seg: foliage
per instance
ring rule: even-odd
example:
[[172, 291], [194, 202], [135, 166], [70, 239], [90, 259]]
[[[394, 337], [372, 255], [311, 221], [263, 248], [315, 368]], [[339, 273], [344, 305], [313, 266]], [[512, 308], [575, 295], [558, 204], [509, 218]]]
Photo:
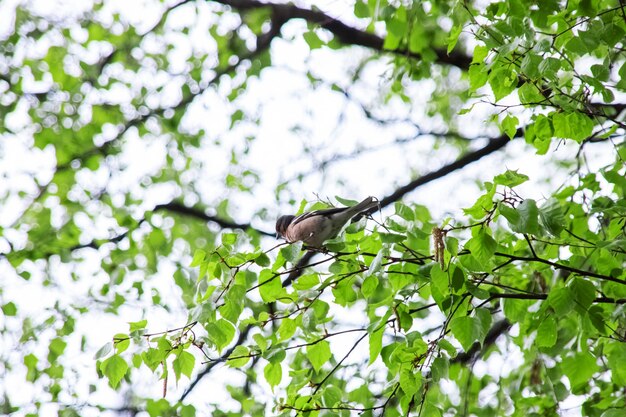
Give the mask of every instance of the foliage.
[[[625, 413], [626, 355], [626, 175], [624, 138], [626, 9], [618, 0], [542, 1], [354, 1], [353, 15], [338, 20], [318, 8], [247, 0], [221, 0], [161, 5], [161, 16], [148, 27], [149, 18], [116, 11], [113, 4], [96, 2], [85, 10], [47, 11], [36, 5], [16, 7], [12, 26], [0, 35], [0, 106], [5, 185], [0, 187], [4, 213], [0, 231], [2, 334], [2, 413], [14, 415], [120, 413], [185, 416], [286, 415], [564, 415], [572, 403], [578, 415], [610, 417]], [[429, 140], [427, 160], [454, 152], [458, 159], [428, 172], [419, 171], [432, 162], [411, 157], [412, 171], [396, 182], [380, 178], [387, 197], [380, 197], [382, 213], [354, 223], [322, 250], [272, 242], [270, 235], [278, 204], [299, 212], [325, 205], [302, 200], [306, 178], [346, 159], [357, 159], [357, 173], [372, 167], [357, 158], [379, 147], [330, 156], [304, 140], [300, 157], [313, 162], [291, 179], [270, 184], [273, 201], [262, 200], [269, 184], [248, 156], [261, 141], [266, 115], [250, 104], [265, 75], [291, 58], [276, 43], [295, 44], [313, 58], [316, 52], [348, 57], [359, 65], [344, 69], [350, 83], [338, 81], [313, 65], [303, 70], [310, 88], [341, 96], [361, 111], [363, 123], [387, 127], [400, 147], [408, 140], [396, 132], [414, 128], [414, 139]], [[546, 181], [543, 198], [532, 193], [543, 173], [483, 165], [489, 177], [462, 213], [440, 217], [429, 205], [412, 202], [410, 192], [522, 140], [536, 155], [555, 155], [545, 171], [559, 180]], [[197, 395], [202, 383], [228, 393], [229, 399]], [[375, 92], [365, 87], [373, 104], [359, 102], [359, 87], [374, 75]], [[592, 147], [602, 147], [602, 167], [583, 157]], [[275, 140], [271, 151], [288, 160], [287, 146]], [[313, 136], [302, 119], [293, 128], [294, 135]], [[558, 147], [575, 147], [572, 156], [556, 162]], [[441, 195], [455, 205], [458, 189], [440, 190]], [[497, 135], [474, 138], [475, 126]], [[114, 406], [102, 393], [120, 393]], [[432, 89], [427, 102], [418, 101], [423, 89]], [[246, 214], [240, 201], [254, 205]], [[28, 156], [15, 165], [12, 155]], [[347, 185], [339, 193], [353, 198]]]

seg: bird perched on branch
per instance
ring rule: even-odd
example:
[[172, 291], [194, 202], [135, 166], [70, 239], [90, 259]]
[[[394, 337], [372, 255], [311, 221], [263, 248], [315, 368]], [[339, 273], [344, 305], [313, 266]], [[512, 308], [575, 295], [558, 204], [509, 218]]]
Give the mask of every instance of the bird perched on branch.
[[278, 236], [282, 237], [291, 243], [301, 241], [305, 244], [312, 247], [321, 247], [324, 241], [334, 238], [348, 221], [378, 204], [378, 200], [374, 197], [370, 196], [354, 206], [338, 208], [323, 209], [301, 214], [300, 216], [286, 215], [281, 216], [277, 219], [276, 226], [276, 231]]

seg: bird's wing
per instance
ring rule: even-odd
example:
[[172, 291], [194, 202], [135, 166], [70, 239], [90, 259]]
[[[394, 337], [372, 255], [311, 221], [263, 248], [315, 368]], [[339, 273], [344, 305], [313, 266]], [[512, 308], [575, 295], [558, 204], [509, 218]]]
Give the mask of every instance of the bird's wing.
[[294, 225], [304, 220], [313, 216], [319, 216], [317, 215], [325, 216], [329, 216], [338, 213], [343, 212], [351, 207], [342, 207], [340, 208], [333, 208], [317, 210], [310, 212], [304, 213], [294, 219], [290, 224]]

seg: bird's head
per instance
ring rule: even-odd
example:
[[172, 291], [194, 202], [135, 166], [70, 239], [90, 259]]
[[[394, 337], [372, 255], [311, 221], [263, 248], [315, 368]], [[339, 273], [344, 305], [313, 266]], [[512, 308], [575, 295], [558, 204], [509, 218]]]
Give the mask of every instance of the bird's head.
[[282, 216], [281, 216], [277, 219], [275, 229], [276, 229], [277, 237], [285, 237], [286, 231], [288, 227], [291, 223], [295, 217], [296, 216], [290, 215], [284, 215]]

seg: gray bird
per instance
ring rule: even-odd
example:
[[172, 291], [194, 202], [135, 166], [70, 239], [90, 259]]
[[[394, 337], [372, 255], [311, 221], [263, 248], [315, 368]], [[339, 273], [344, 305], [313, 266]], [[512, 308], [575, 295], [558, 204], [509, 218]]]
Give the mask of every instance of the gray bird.
[[348, 221], [359, 214], [379, 204], [375, 197], [370, 196], [354, 206], [338, 208], [323, 209], [301, 214], [300, 216], [286, 215], [281, 216], [277, 219], [276, 226], [277, 235], [281, 236], [291, 243], [301, 241], [305, 244], [312, 247], [321, 247], [324, 241], [334, 238]]

